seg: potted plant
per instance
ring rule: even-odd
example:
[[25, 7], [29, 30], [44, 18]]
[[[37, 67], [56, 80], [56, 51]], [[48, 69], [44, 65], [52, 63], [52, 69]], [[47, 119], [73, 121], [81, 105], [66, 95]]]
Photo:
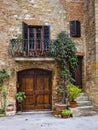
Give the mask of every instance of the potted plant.
[[77, 61], [76, 50], [75, 44], [68, 36], [65, 32], [61, 32], [58, 36], [57, 39], [52, 42], [51, 41], [50, 48], [50, 55], [54, 57], [55, 57], [56, 60], [58, 64], [59, 72], [60, 80], [58, 86], [60, 87], [57, 87], [58, 89], [61, 93], [61, 102], [59, 103], [54, 104], [57, 106], [61, 106], [60, 107], [64, 105], [65, 108], [67, 104], [67, 93], [66, 89], [68, 84], [71, 82], [72, 82], [73, 79], [71, 73], [77, 65]]
[[16, 95], [16, 98], [18, 102], [16, 103], [18, 103], [19, 111], [22, 111], [22, 102], [26, 97], [25, 92], [23, 92], [19, 91]]
[[4, 116], [5, 114], [5, 110], [4, 109], [0, 109], [0, 117]]
[[[65, 102], [61, 101], [62, 102], [56, 102], [55, 105], [57, 113], [60, 114], [62, 110], [66, 108], [67, 106], [66, 100]], [[60, 99], [63, 100], [63, 95], [64, 91], [67, 91], [65, 90], [64, 89], [61, 85], [58, 85], [57, 88], [58, 97], [62, 98]]]
[[22, 102], [24, 98], [25, 100], [26, 96], [25, 93], [20, 91], [20, 92], [17, 93], [16, 96], [18, 102]]
[[76, 99], [80, 94], [82, 90], [78, 87], [72, 84], [69, 84], [67, 87], [68, 97], [69, 103], [70, 101], [70, 106], [72, 107], [76, 107], [77, 105], [76, 100], [75, 102]]
[[67, 118], [71, 116], [71, 110], [69, 109], [66, 109], [62, 110], [61, 114], [63, 118]]
[[6, 110], [7, 112], [15, 110], [14, 109], [14, 104], [9, 104], [8, 106], [7, 104]]
[[22, 42], [23, 44], [22, 35], [20, 34], [16, 35], [13, 35], [13, 37], [10, 41], [10, 44], [8, 50], [9, 54], [13, 56], [18, 57], [25, 56], [25, 50], [24, 52], [23, 47]]

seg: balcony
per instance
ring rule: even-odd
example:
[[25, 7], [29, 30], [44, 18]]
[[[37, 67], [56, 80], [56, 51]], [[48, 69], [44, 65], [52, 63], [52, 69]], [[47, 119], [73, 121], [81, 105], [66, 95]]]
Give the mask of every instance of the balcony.
[[40, 61], [38, 60], [43, 61], [53, 61], [54, 59], [54, 58], [50, 56], [50, 51], [49, 46], [50, 40], [43, 40], [45, 41], [38, 39], [29, 39], [31, 40], [23, 39], [11, 39], [8, 49], [9, 54], [13, 57], [14, 57], [15, 61]]

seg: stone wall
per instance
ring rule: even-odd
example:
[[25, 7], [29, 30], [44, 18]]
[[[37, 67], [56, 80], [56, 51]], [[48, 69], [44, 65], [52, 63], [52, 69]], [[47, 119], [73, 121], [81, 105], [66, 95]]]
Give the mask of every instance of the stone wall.
[[[87, 3], [84, 2], [86, 1], [80, 0], [13, 0], [15, 1], [9, 0], [1, 0], [0, 3], [1, 8], [0, 9], [0, 69], [2, 68], [6, 68], [8, 72], [11, 72], [11, 70], [14, 70], [14, 75], [10, 78], [8, 88], [8, 98], [7, 105], [11, 103], [15, 104], [14, 105], [14, 111], [16, 111], [16, 97], [15, 97], [17, 90], [17, 72], [24, 69], [37, 68], [41, 68], [45, 69], [50, 70], [53, 72], [53, 80], [52, 78], [53, 84], [53, 88], [52, 86], [53, 93], [52, 97], [53, 101], [52, 102], [56, 101], [57, 97], [55, 89], [59, 79], [58, 76], [58, 68], [56, 62], [51, 62], [47, 61], [43, 63], [39, 59], [39, 62], [35, 61], [26, 63], [28, 62], [16, 62], [15, 59], [10, 56], [9, 57], [8, 50], [7, 51], [10, 41], [14, 36], [22, 33], [22, 23], [23, 21], [27, 21], [28, 23], [32, 22], [32, 24], [36, 25], [38, 24], [45, 25], [50, 25], [51, 39], [55, 39], [58, 33], [62, 32], [60, 31], [65, 31], [69, 34], [70, 33], [69, 22], [71, 20], [79, 20], [81, 24], [81, 37], [79, 38], [73, 38], [71, 39], [75, 41], [76, 48], [77, 46], [77, 51], [86, 54], [86, 46], [87, 43], [87, 49], [89, 49], [89, 43], [92, 44], [93, 43], [89, 41], [94, 39], [89, 39], [91, 35], [90, 36], [89, 29], [87, 29], [88, 36], [87, 34], [86, 36], [86, 29], [83, 28], [85, 27], [89, 28], [89, 26], [93, 21], [88, 25], [88, 16]], [[86, 70], [86, 74], [83, 70], [83, 77], [88, 78], [84, 75], [88, 74]], [[85, 61], [89, 59], [89, 55], [86, 60], [84, 56], [84, 65], [86, 64]], [[83, 78], [83, 82], [87, 80]], [[83, 69], [84, 71], [85, 69], [85, 65]], [[88, 44], [87, 39], [89, 42]], [[86, 45], [85, 42], [85, 40], [86, 41]]]
[[73, 41], [74, 39], [77, 49], [78, 52], [82, 52], [85, 53], [85, 43], [84, 36], [85, 38], [84, 33], [84, 19], [83, 14], [84, 16], [83, 9], [83, 3], [84, 5], [83, 0], [61, 0], [61, 2], [63, 5], [63, 7], [65, 11], [65, 22], [66, 20], [65, 25], [65, 30], [69, 35], [70, 33], [70, 28], [69, 21], [76, 20], [80, 21], [81, 27], [81, 37], [79, 38], [75, 37], [71, 37], [72, 39]]
[[[86, 54], [85, 61], [86, 59], [85, 74], [85, 81], [86, 85], [85, 86], [85, 90], [89, 96], [92, 101], [94, 106], [95, 106], [96, 110], [98, 110], [98, 90], [97, 83], [98, 79], [97, 68], [97, 24], [95, 27], [95, 22], [97, 22], [97, 5], [98, 3], [94, 1], [88, 0], [83, 0], [85, 1], [84, 8], [84, 22], [85, 34], [86, 50]], [[95, 43], [95, 39], [96, 37], [96, 41]]]
[[94, 66], [96, 70], [95, 74], [96, 72], [96, 76], [95, 85], [92, 89], [93, 93], [92, 91], [93, 99], [93, 100], [95, 107], [97, 110], [98, 112], [98, 0], [95, 0], [95, 41], [96, 55], [96, 63], [95, 61]]

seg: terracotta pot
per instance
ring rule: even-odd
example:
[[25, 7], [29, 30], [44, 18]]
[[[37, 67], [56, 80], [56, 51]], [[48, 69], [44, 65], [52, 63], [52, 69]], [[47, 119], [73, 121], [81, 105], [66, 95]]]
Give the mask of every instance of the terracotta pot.
[[65, 109], [67, 105], [65, 104], [59, 103], [55, 103], [56, 111], [60, 112]]
[[70, 107], [73, 108], [77, 107], [77, 102], [75, 101], [70, 101]]
[[4, 117], [6, 115], [4, 114], [0, 114], [0, 117]]
[[69, 115], [62, 115], [63, 118], [69, 118], [71, 116]]
[[14, 106], [7, 106], [6, 111], [13, 111], [14, 110]]

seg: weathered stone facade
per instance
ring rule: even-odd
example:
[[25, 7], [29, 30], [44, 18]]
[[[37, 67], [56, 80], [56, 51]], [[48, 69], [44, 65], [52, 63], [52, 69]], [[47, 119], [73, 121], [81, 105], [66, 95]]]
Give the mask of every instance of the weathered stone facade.
[[[0, 69], [5, 68], [6, 68], [9, 73], [13, 68], [14, 70], [13, 76], [12, 76], [9, 80], [8, 86], [7, 105], [12, 104], [14, 104], [14, 112], [16, 112], [16, 95], [15, 97], [17, 90], [17, 72], [23, 70], [33, 68], [38, 68], [52, 71], [52, 105], [57, 99], [56, 86], [58, 82], [59, 77], [58, 76], [58, 68], [56, 63], [55, 60], [47, 60], [41, 61], [41, 59], [37, 60], [26, 61], [25, 58], [21, 60], [25, 60], [23, 61], [15, 61], [15, 58], [12, 58], [8, 53], [8, 48], [10, 41], [14, 36], [15, 35], [22, 34], [22, 22], [25, 21], [29, 24], [34, 25], [50, 25], [50, 29], [51, 39], [55, 39], [58, 33], [62, 32], [60, 31], [65, 31], [69, 34], [70, 33], [69, 22], [71, 20], [79, 20], [81, 24], [81, 37], [79, 38], [73, 38], [71, 39], [75, 41], [78, 54], [84, 56], [83, 61], [83, 87], [84, 89], [90, 96], [96, 108], [98, 108], [97, 91], [97, 76], [97, 52], [97, 24], [96, 27], [96, 43], [95, 40], [95, 17], [96, 19], [96, 25], [97, 23], [97, 6], [98, 2], [96, 1], [94, 4], [94, 1], [86, 0], [32, 0], [13, 0], [15, 1], [10, 0], [6, 1], [7, 0], [1, 0], [0, 3], [1, 8], [0, 9]], [[95, 8], [95, 13], [94, 11]]]

